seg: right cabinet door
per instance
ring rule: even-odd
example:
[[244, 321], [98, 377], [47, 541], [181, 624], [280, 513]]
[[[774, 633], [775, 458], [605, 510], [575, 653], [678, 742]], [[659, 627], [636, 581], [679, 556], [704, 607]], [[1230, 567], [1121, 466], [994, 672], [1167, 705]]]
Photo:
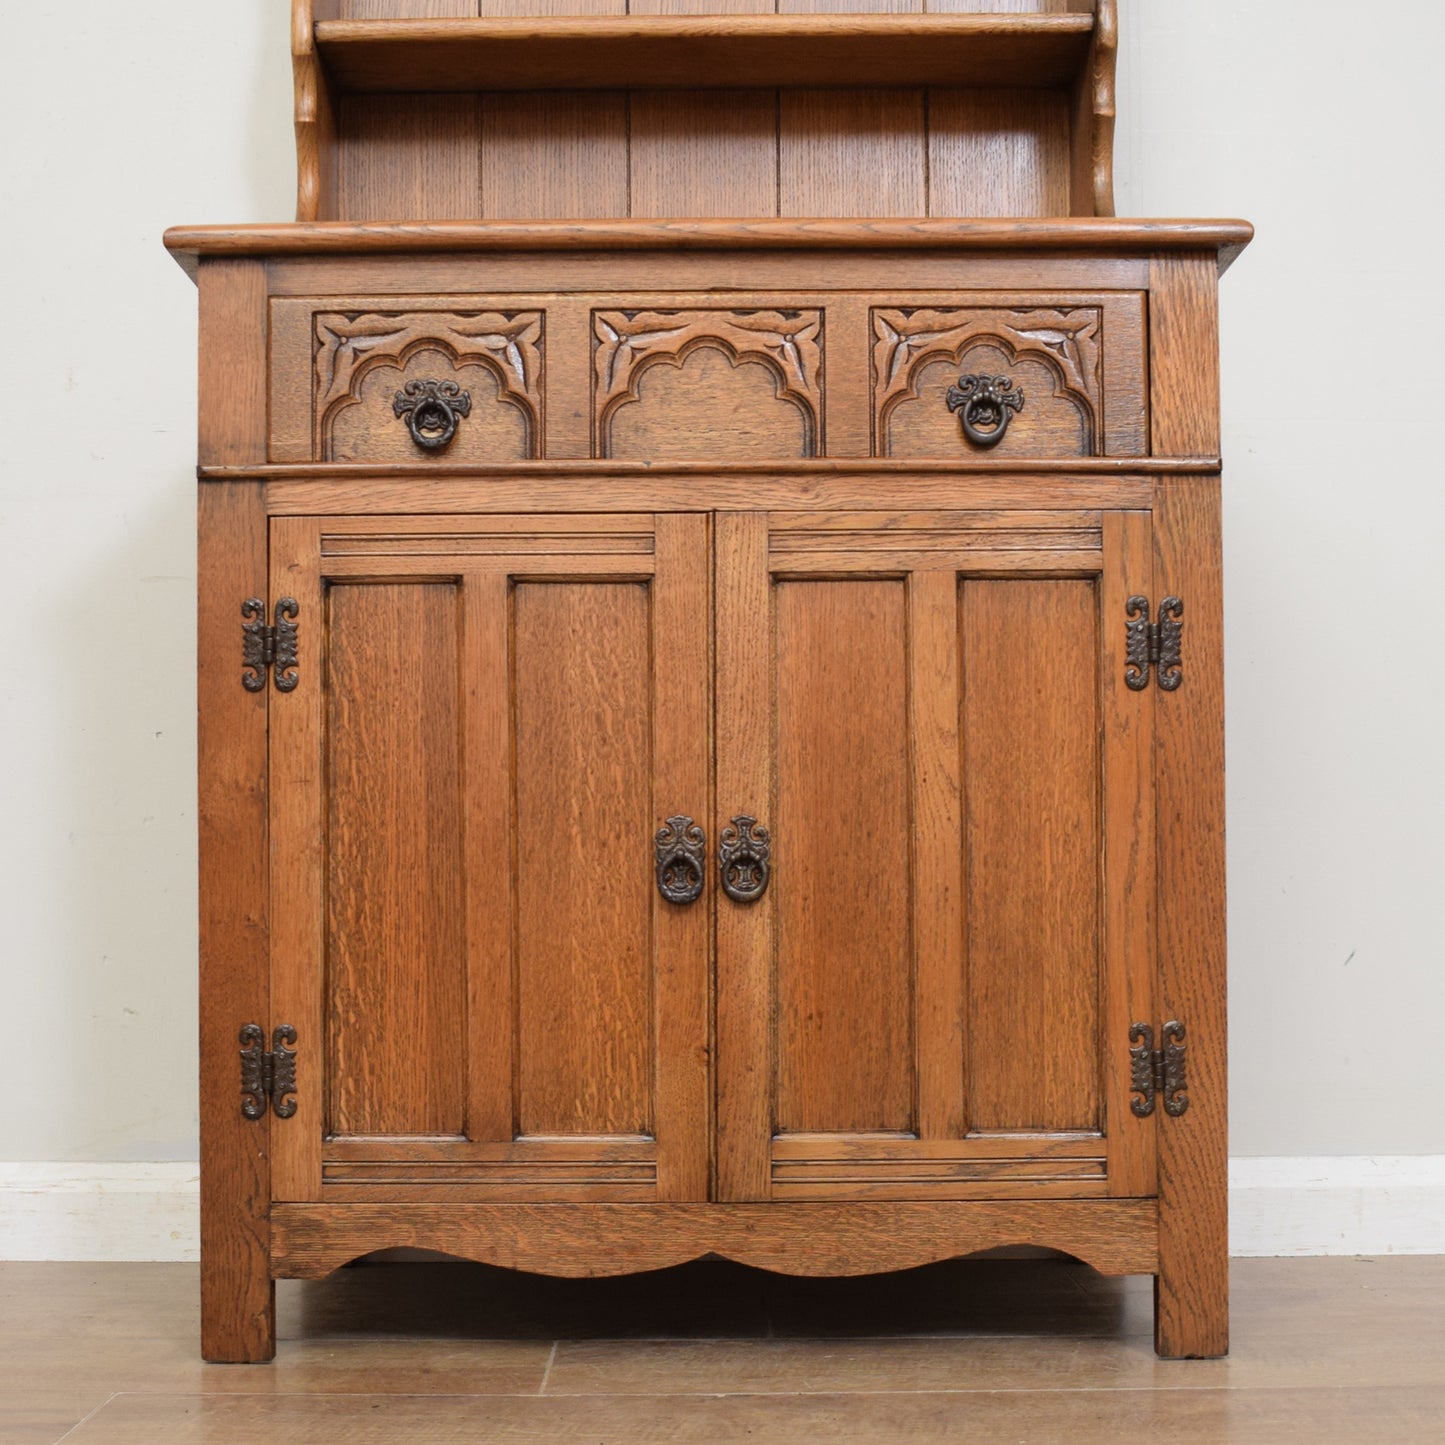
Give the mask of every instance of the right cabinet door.
[[1132, 1022], [1154, 1022], [1153, 783], [1154, 681], [1138, 690], [1126, 681], [1129, 598], [1152, 595], [1150, 516], [1145, 511], [1008, 511], [722, 514], [716, 523], [717, 837], [735, 839], [740, 857], [718, 894], [716, 1188], [721, 1199], [938, 1199], [1133, 1196], [1155, 1194], [1154, 1121], [1131, 1113], [1129, 1032]]

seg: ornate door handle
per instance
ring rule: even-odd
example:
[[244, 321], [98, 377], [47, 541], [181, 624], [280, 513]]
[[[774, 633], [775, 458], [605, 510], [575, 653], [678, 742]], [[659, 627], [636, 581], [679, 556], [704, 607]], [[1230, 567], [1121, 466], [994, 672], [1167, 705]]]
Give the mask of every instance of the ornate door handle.
[[758, 825], [755, 817], [737, 814], [722, 831], [719, 855], [722, 885], [727, 896], [737, 902], [751, 902], [761, 897], [766, 890], [770, 879], [770, 836], [767, 829]]
[[982, 448], [997, 446], [1006, 433], [1012, 414], [1022, 410], [1025, 400], [1023, 390], [1016, 388], [1010, 377], [979, 374], [965, 374], [960, 376], [958, 384], [949, 388], [946, 398], [949, 411], [959, 414], [964, 435], [972, 445]]
[[395, 415], [405, 419], [413, 440], [421, 448], [434, 451], [444, 449], [454, 438], [461, 418], [468, 416], [471, 408], [470, 394], [453, 381], [429, 380], [411, 380], [394, 396]]
[[687, 904], [695, 901], [702, 892], [704, 879], [705, 834], [689, 815], [677, 815], [667, 819], [665, 825], [655, 834], [655, 858], [657, 886], [662, 897], [670, 903]]

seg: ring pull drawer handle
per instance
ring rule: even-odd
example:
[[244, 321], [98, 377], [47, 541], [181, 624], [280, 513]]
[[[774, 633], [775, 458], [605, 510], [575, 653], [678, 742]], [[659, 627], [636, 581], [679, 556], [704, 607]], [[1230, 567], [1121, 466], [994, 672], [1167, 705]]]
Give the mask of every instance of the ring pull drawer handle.
[[949, 410], [958, 414], [965, 437], [974, 446], [987, 449], [996, 446], [1004, 437], [1013, 414], [1024, 409], [1024, 394], [1007, 375], [992, 376], [983, 374], [965, 374], [960, 376], [958, 384], [949, 388], [946, 398]]
[[736, 815], [722, 831], [719, 855], [722, 886], [728, 897], [738, 902], [752, 902], [761, 897], [767, 889], [771, 874], [769, 830], [758, 825], [756, 818], [748, 815]]
[[405, 420], [413, 440], [417, 446], [429, 451], [438, 451], [446, 448], [454, 439], [461, 419], [469, 415], [472, 405], [470, 394], [455, 382], [431, 379], [409, 381], [395, 395], [393, 404], [396, 416]]
[[671, 904], [688, 904], [694, 902], [702, 893], [705, 871], [705, 834], [689, 815], [677, 815], [667, 819], [665, 825], [655, 834], [655, 864], [657, 887], [662, 897]]

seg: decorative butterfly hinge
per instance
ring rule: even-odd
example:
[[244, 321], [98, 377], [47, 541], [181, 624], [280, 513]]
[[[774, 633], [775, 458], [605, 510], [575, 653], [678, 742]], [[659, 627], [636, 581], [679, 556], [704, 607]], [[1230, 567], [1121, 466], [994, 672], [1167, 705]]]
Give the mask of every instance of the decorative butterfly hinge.
[[299, 610], [297, 600], [285, 596], [274, 605], [274, 624], [268, 625], [264, 620], [266, 608], [261, 598], [251, 598], [242, 603], [243, 629], [243, 685], [248, 691], [259, 692], [265, 688], [268, 670], [273, 671], [276, 689], [284, 693], [295, 689], [298, 683], [298, 630], [295, 620]]
[[1128, 688], [1138, 691], [1147, 687], [1151, 668], [1154, 668], [1158, 687], [1166, 692], [1178, 689], [1182, 682], [1181, 649], [1183, 603], [1179, 597], [1169, 596], [1160, 601], [1157, 621], [1150, 622], [1150, 603], [1144, 596], [1134, 595], [1127, 600], [1126, 611], [1128, 616], [1125, 679]]
[[1155, 1110], [1156, 1096], [1161, 1099], [1165, 1113], [1173, 1118], [1182, 1115], [1190, 1105], [1186, 1091], [1186, 1050], [1184, 1025], [1177, 1021], [1169, 1021], [1162, 1028], [1162, 1048], [1154, 1048], [1154, 1031], [1149, 1024], [1135, 1022], [1130, 1029], [1131, 1091], [1139, 1096], [1131, 1100], [1132, 1113], [1141, 1118], [1150, 1116]]
[[278, 1118], [290, 1118], [297, 1112], [296, 1051], [291, 1046], [296, 1043], [297, 1035], [294, 1026], [282, 1025], [273, 1030], [271, 1051], [263, 1049], [264, 1033], [259, 1025], [252, 1023], [242, 1027], [239, 1036], [240, 1044], [242, 1112], [247, 1119], [261, 1119], [269, 1106]]

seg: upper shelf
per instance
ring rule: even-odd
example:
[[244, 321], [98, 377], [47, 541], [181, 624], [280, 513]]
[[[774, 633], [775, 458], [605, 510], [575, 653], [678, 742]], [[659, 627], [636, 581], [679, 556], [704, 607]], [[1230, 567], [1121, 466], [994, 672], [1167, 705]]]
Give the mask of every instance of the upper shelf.
[[1090, 14], [877, 14], [787, 14], [683, 16], [550, 16], [545, 18], [319, 21], [315, 26], [315, 44], [333, 84], [345, 92], [450, 92], [523, 90], [927, 86], [1059, 87], [1078, 77], [1088, 58], [1095, 21]]

